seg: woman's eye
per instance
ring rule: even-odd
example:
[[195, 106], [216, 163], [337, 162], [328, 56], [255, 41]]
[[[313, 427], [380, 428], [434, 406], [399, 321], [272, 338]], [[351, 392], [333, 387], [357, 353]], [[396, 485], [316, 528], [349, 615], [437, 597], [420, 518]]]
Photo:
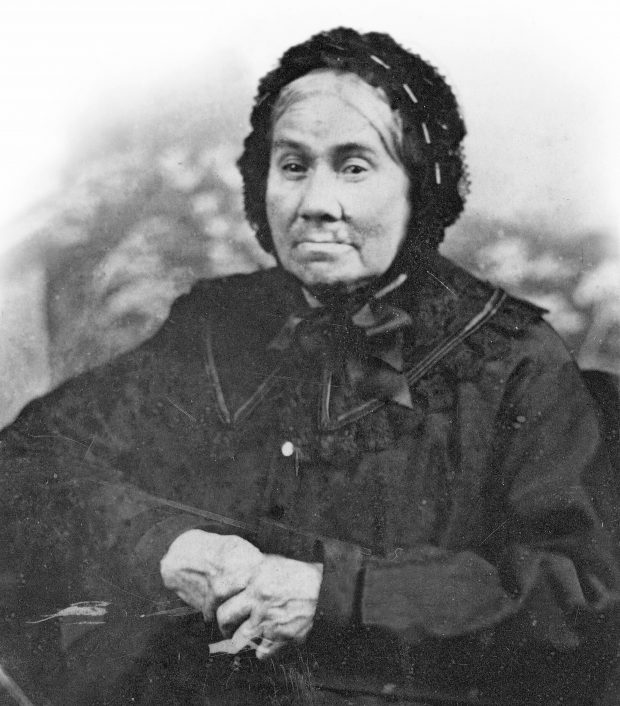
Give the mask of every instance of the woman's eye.
[[301, 162], [295, 161], [289, 161], [282, 164], [281, 168], [283, 171], [295, 174], [302, 173], [305, 171], [305, 166]]
[[356, 162], [354, 163], [350, 163], [343, 166], [342, 171], [346, 174], [354, 176], [358, 176], [367, 173], [368, 169], [367, 165]]

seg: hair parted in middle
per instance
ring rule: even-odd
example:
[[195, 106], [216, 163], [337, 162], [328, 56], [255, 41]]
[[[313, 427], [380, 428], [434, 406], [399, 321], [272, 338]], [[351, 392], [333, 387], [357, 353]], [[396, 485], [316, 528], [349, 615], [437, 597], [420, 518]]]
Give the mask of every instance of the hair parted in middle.
[[455, 222], [463, 209], [468, 183], [461, 143], [466, 133], [465, 127], [455, 96], [445, 80], [434, 67], [417, 55], [406, 51], [387, 34], [373, 32], [362, 34], [348, 28], [338, 28], [318, 34], [286, 51], [277, 66], [260, 81], [251, 117], [251, 131], [245, 140], [243, 153], [238, 161], [244, 184], [244, 202], [247, 219], [255, 230], [258, 241], [267, 252], [273, 252], [272, 236], [267, 218], [265, 201], [270, 159], [274, 108], [283, 87], [313, 70], [324, 69], [354, 73], [372, 86], [383, 90], [393, 110], [398, 110], [403, 125], [402, 162], [410, 182], [409, 196], [411, 212], [408, 234], [401, 253], [406, 260], [414, 259], [430, 249], [435, 250], [443, 238], [445, 228]]

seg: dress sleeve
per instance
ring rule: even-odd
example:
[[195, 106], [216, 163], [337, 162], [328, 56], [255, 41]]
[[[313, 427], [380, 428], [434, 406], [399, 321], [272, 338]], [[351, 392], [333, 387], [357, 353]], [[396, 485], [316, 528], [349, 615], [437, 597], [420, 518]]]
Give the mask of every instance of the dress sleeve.
[[428, 545], [408, 547], [397, 560], [365, 557], [361, 548], [329, 540], [322, 541], [324, 576], [317, 614], [322, 619], [391, 631], [413, 646], [431, 640], [479, 636], [526, 650], [535, 646], [564, 651], [579, 647], [592, 629], [600, 635], [606, 620], [616, 615], [620, 588], [618, 564], [610, 533], [618, 530], [616, 486], [600, 436], [595, 404], [581, 382], [579, 371], [557, 344], [547, 348], [534, 341], [529, 355], [522, 355], [505, 383], [505, 391], [496, 422], [485, 487], [494, 495], [494, 527], [473, 546], [458, 549]]
[[27, 406], [14, 423], [0, 433], [0, 475], [3, 565], [27, 587], [35, 587], [57, 604], [90, 598], [112, 597], [124, 603], [131, 599], [146, 604], [166, 601], [174, 596], [163, 587], [159, 574], [159, 561], [172, 541], [185, 530], [206, 525], [202, 518], [162, 506], [157, 499], [128, 482], [118, 464], [124, 449], [140, 438], [134, 424], [135, 388], [123, 385], [123, 366], [110, 366], [82, 375]]

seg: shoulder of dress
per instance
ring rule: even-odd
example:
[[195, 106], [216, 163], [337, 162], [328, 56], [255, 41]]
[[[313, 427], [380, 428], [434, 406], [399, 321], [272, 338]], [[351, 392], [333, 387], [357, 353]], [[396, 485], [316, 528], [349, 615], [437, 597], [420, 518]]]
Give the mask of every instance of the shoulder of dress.
[[443, 296], [447, 307], [454, 308], [455, 316], [465, 321], [469, 317], [485, 307], [496, 291], [503, 294], [501, 304], [489, 320], [489, 325], [502, 330], [507, 334], [518, 334], [531, 326], [541, 322], [546, 310], [530, 302], [511, 295], [501, 287], [490, 282], [479, 278], [461, 267], [442, 257], [438, 256], [432, 263], [431, 273], [440, 279], [444, 286]]
[[561, 337], [543, 317], [546, 310], [530, 302], [506, 294], [501, 305], [495, 314], [487, 323], [474, 333], [464, 347], [475, 357], [479, 356], [481, 365], [486, 361], [502, 361], [507, 368], [520, 367], [527, 360], [527, 368], [532, 370], [553, 369], [566, 364], [575, 365], [571, 355]]
[[266, 298], [272, 299], [288, 282], [279, 268], [271, 268], [250, 273], [240, 273], [212, 279], [201, 279], [196, 282], [189, 293], [181, 297], [176, 301], [180, 304], [193, 302], [198, 303], [208, 302], [223, 307], [234, 305], [238, 307], [246, 303], [255, 303]]
[[446, 358], [443, 365], [452, 368], [459, 378], [473, 377], [486, 360], [505, 359], [507, 363], [520, 352], [524, 354], [531, 348], [541, 349], [555, 345], [559, 350], [559, 338], [542, 318], [546, 311], [531, 303], [512, 296], [490, 282], [482, 280], [441, 256], [430, 259], [427, 268], [420, 273], [420, 280], [415, 286], [408, 304], [414, 320], [413, 344], [427, 349], [441, 345], [452, 338], [460, 338], [461, 342]]
[[520, 335], [533, 326], [540, 324], [543, 320], [543, 316], [548, 313], [546, 309], [538, 306], [531, 302], [506, 294], [502, 304], [492, 322], [495, 327], [503, 330], [508, 334]]
[[143, 390], [143, 394], [148, 395], [152, 380], [184, 375], [191, 360], [204, 360], [204, 350], [201, 333], [204, 329], [209, 314], [213, 314], [218, 324], [223, 349], [226, 354], [235, 349], [246, 350], [264, 334], [260, 314], [268, 314], [268, 302], [282, 302], [282, 274], [276, 271], [266, 270], [249, 274], [242, 274], [208, 280], [199, 280], [188, 293], [175, 300], [168, 317], [154, 335], [136, 347], [66, 380], [59, 381], [46, 394], [29, 402], [18, 416], [39, 419], [62, 416], [64, 408], [84, 409], [91, 399], [93, 409], [113, 403], [116, 398], [128, 389]]
[[285, 298], [286, 287], [291, 288], [277, 268], [245, 274], [237, 274], [219, 278], [198, 280], [187, 294], [182, 295], [173, 303], [169, 316], [151, 343], [166, 338], [178, 339], [178, 337], [193, 336], [197, 327], [202, 328], [208, 320], [214, 325], [222, 324], [229, 328], [244, 324], [251, 325], [272, 310]]

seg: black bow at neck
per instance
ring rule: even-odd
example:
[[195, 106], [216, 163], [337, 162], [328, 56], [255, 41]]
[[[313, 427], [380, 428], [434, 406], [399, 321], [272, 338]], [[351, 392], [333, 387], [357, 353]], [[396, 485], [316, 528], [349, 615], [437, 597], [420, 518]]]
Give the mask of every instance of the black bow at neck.
[[408, 383], [403, 372], [403, 331], [413, 323], [410, 315], [405, 311], [384, 301], [382, 297], [402, 283], [403, 277], [395, 285], [386, 287], [363, 304], [355, 301], [334, 306], [308, 307], [290, 314], [281, 329], [268, 345], [269, 349], [285, 353], [297, 350], [311, 361], [320, 361], [331, 376], [344, 376], [343, 382], [349, 384], [360, 399], [375, 398], [382, 401], [391, 401], [409, 408], [413, 407]]

